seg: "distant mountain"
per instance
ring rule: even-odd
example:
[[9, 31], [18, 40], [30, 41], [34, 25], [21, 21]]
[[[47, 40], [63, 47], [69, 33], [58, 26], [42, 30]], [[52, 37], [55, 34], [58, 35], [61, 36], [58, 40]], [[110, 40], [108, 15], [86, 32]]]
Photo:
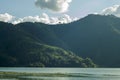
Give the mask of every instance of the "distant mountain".
[[[68, 54], [69, 55], [73, 55], [68, 51], [72, 51], [75, 56], [78, 55], [84, 58], [90, 57], [88, 58], [90, 58], [97, 64], [101, 67], [120, 67], [120, 42], [120, 18], [116, 17], [112, 15], [106, 15], [108, 16], [100, 15], [95, 15], [91, 14], [79, 20], [68, 24], [50, 25], [39, 23], [32, 23], [26, 22], [28, 23], [22, 23], [15, 25], [10, 24], [1, 22], [0, 25], [0, 35], [1, 39], [0, 40], [0, 52], [2, 53], [13, 54], [13, 57], [16, 53], [16, 57], [18, 54], [19, 56], [25, 54], [29, 53], [32, 49], [37, 49], [38, 52], [41, 52], [39, 47], [41, 45], [44, 46], [46, 45], [51, 47], [55, 47], [55, 46], [59, 49], [63, 48]], [[68, 59], [73, 60], [76, 60], [69, 57]], [[63, 55], [64, 54], [59, 55], [63, 57], [66, 59]], [[68, 64], [74, 64], [74, 61], [70, 63]], [[50, 52], [50, 54], [54, 53], [54, 51], [52, 52]], [[89, 61], [93, 64], [91, 60], [87, 61], [89, 62]], [[57, 54], [60, 54], [58, 50]], [[50, 51], [44, 50], [48, 52]], [[69, 62], [71, 61], [66, 60]], [[83, 61], [82, 64], [84, 63]], [[40, 44], [39, 46], [38, 45], [39, 44]]]
[[[67, 25], [64, 26], [60, 28], [59, 29], [59, 31], [61, 31], [65, 32], [65, 34], [63, 34], [60, 36], [59, 37], [69, 46], [70, 50], [74, 52], [83, 57], [90, 57], [94, 62], [102, 67], [120, 67], [120, 63], [119, 65], [120, 59], [120, 26], [120, 18], [118, 18], [112, 15], [105, 16], [97, 15], [91, 15], [93, 14], [89, 15], [84, 18], [80, 19], [80, 20]], [[57, 28], [55, 31], [57, 31], [57, 32], [55, 33], [59, 35], [62, 33], [60, 32], [59, 33]], [[66, 29], [67, 28], [64, 29], [65, 26], [68, 28]]]
[[[96, 67], [96, 65], [92, 62], [93, 61], [89, 58], [84, 59], [76, 55], [70, 51], [67, 50], [67, 51], [61, 48], [53, 46], [47, 45], [45, 43], [53, 44], [50, 40], [56, 40], [56, 44], [55, 42], [54, 44], [62, 46], [62, 45], [59, 44], [62, 43], [51, 31], [44, 26], [43, 25], [45, 24], [37, 24], [33, 25], [30, 23], [26, 23], [17, 25], [13, 25], [8, 23], [0, 22], [0, 67], [11, 67], [15, 66], [30, 67]], [[28, 28], [29, 25], [30, 28]], [[24, 27], [25, 25], [26, 27]]]
[[89, 57], [97, 64], [104, 67], [120, 67], [120, 63], [119, 65], [120, 59], [120, 27], [120, 18], [118, 18], [114, 16], [110, 15], [106, 16], [96, 15], [88, 15], [88, 16], [76, 22], [69, 24], [71, 30], [66, 34], [68, 35], [64, 35], [63, 40], [70, 46], [71, 50], [72, 51], [78, 54], [83, 57]]

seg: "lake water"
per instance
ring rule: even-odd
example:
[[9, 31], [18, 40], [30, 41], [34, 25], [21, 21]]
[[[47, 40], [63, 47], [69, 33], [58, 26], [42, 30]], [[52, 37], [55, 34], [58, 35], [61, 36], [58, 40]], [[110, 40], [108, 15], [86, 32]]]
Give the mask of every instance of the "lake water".
[[56, 73], [65, 74], [69, 74], [72, 76], [43, 76], [45, 75], [41, 76], [37, 76], [33, 75], [35, 76], [23, 75], [17, 76], [17, 79], [13, 74], [12, 77], [5, 74], [4, 75], [0, 75], [0, 80], [120, 80], [120, 68], [0, 68], [0, 72], [10, 72], [25, 73], [23, 72], [28, 73], [41, 73], [58, 74]]

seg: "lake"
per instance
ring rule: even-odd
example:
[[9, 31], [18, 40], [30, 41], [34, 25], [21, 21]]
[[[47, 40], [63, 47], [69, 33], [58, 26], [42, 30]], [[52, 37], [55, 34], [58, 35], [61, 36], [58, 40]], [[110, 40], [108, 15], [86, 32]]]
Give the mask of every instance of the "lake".
[[1, 67], [0, 70], [0, 80], [120, 80], [120, 68], [13, 68], [7, 67], [9, 68]]

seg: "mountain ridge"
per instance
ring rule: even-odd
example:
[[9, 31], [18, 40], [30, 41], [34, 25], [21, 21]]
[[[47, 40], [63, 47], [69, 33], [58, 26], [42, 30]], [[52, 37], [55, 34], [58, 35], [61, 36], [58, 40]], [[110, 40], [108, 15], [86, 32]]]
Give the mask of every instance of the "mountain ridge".
[[[46, 46], [45, 42], [40, 40], [38, 36], [38, 38], [34, 35], [36, 35], [36, 33], [33, 35], [29, 33], [20, 27], [19, 26], [15, 26], [9, 23], [6, 23], [0, 22], [0, 38], [1, 36], [0, 43], [0, 66], [3, 67], [96, 67], [96, 65], [92, 62], [93, 61], [89, 58], [84, 59], [76, 55], [72, 52], [58, 47], [47, 45]], [[53, 39], [54, 39], [56, 40], [57, 39], [53, 37]]]
[[29, 35], [30, 38], [43, 44], [60, 47], [61, 48], [71, 51], [84, 58], [88, 57], [90, 58], [97, 64], [101, 67], [120, 67], [119, 63], [120, 59], [119, 55], [120, 49], [119, 50], [120, 41], [119, 43], [120, 37], [120, 18], [117, 17], [112, 15], [95, 15], [91, 14], [79, 20], [68, 24], [50, 25], [45, 24], [41, 23], [32, 23], [26, 22], [28, 23], [23, 23], [15, 25], [13, 25], [19, 29], [17, 30], [24, 31], [22, 32], [26, 34], [24, 35]]

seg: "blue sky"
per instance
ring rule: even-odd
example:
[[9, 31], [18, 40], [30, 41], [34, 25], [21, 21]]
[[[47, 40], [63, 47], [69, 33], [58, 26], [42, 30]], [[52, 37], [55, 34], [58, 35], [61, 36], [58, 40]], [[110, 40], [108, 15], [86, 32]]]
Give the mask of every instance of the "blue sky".
[[[104, 14], [112, 14], [117, 16], [120, 17], [120, 0], [0, 0], [0, 21], [10, 22], [13, 21], [17, 23], [22, 22], [29, 21], [31, 20], [32, 22], [36, 21], [40, 22], [44, 22], [51, 23], [50, 19], [51, 20], [52, 19], [52, 22], [57, 23], [61, 22], [61, 21], [66, 23], [69, 22], [74, 21], [74, 19], [70, 19], [75, 17], [79, 18], [83, 17], [89, 14], [96, 13], [100, 13], [105, 9], [103, 13]], [[56, 6], [56, 1], [63, 1], [61, 4], [57, 4]], [[51, 1], [51, 3], [47, 4], [43, 2]], [[64, 4], [65, 2], [64, 1], [69, 1], [69, 3], [65, 4]], [[58, 10], [61, 13], [56, 12], [54, 12]], [[36, 2], [38, 3], [36, 7], [35, 1]], [[14, 15], [16, 20], [15, 21], [13, 17]], [[41, 15], [43, 15], [42, 17], [38, 17]], [[52, 17], [51, 19], [51, 16], [54, 17], [54, 20]], [[32, 16], [33, 17], [28, 17], [28, 16]], [[67, 10], [66, 12], [63, 11]], [[61, 16], [62, 16], [64, 17], [61, 18]], [[59, 17], [60, 18], [57, 18], [55, 17]], [[20, 19], [21, 17], [22, 19], [22, 20]], [[113, 6], [116, 5], [118, 6]], [[4, 14], [7, 13], [9, 14]], [[68, 15], [63, 15], [66, 14]], [[65, 6], [66, 4], [66, 8]], [[54, 8], [55, 7], [57, 8]], [[53, 8], [55, 9], [52, 9]], [[65, 7], [65, 10], [64, 9]], [[43, 14], [44, 13], [46, 14]], [[24, 18], [25, 17], [27, 18]]]
[[[57, 15], [62, 15], [63, 13], [54, 13], [48, 10], [43, 10], [36, 7], [34, 3], [35, 3], [35, 0], [0, 0], [0, 13], [6, 13], [6, 12], [15, 16], [18, 17], [30, 16], [39, 15], [42, 13], [47, 13], [47, 14], [52, 16]], [[119, 5], [120, 4], [120, 0], [72, 0], [71, 4], [70, 2], [70, 8], [69, 6], [68, 12], [64, 13], [67, 14], [74, 17], [78, 17], [83, 16], [90, 13], [99, 12], [103, 9], [110, 6], [117, 4]]]

